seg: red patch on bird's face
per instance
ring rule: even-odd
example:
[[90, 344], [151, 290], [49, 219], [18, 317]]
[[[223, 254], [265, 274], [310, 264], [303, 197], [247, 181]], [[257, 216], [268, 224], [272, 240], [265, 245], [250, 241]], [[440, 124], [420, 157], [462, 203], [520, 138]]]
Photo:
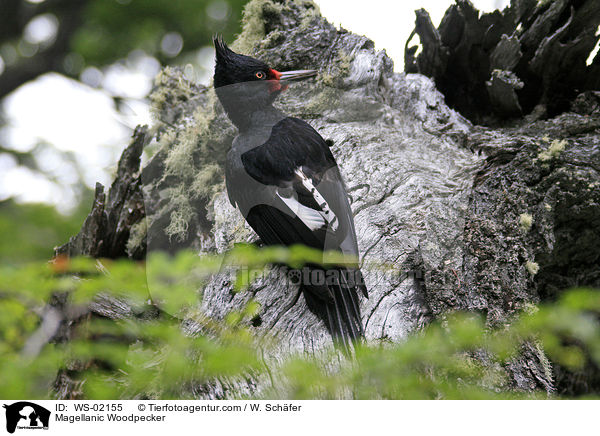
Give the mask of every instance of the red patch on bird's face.
[[283, 92], [284, 91], [288, 88], [288, 85], [282, 85], [280, 81], [281, 75], [282, 74], [278, 71], [273, 69], [270, 69], [268, 73], [269, 89], [270, 92], [274, 92], [279, 91]]
[[268, 75], [269, 79], [280, 80], [281, 76], [281, 72], [278, 71], [273, 69], [270, 69], [268, 73]]

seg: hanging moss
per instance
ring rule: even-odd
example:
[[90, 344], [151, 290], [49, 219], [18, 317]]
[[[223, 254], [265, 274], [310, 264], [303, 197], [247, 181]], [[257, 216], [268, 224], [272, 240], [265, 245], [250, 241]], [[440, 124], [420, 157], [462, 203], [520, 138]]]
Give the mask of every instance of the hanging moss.
[[170, 216], [170, 222], [164, 231], [171, 241], [174, 239], [178, 242], [182, 242], [187, 239], [188, 235], [189, 224], [193, 217], [194, 211], [190, 203], [189, 194], [188, 196], [185, 190], [181, 185], [171, 190], [170, 203], [172, 210]]
[[149, 98], [151, 103], [150, 110], [151, 114], [156, 122], [160, 123], [165, 121], [165, 112], [184, 103], [188, 102], [193, 95], [194, 89], [199, 87], [184, 79], [183, 74], [176, 68], [167, 66], [157, 74], [154, 80], [154, 88]]
[[146, 239], [147, 235], [147, 222], [146, 218], [144, 218], [138, 222], [131, 227], [130, 234], [126, 246], [127, 253], [131, 256], [143, 245]]
[[301, 29], [306, 29], [310, 27], [315, 19], [321, 16], [320, 10], [318, 6], [313, 2], [309, 0], [295, 0], [295, 3], [304, 8], [304, 14], [299, 27]]
[[536, 262], [531, 261], [527, 261], [525, 265], [525, 266], [529, 273], [533, 276], [537, 274], [539, 270], [539, 264]]
[[325, 86], [337, 87], [341, 87], [344, 78], [348, 76], [350, 72], [351, 64], [353, 57], [341, 49], [337, 53], [336, 59], [332, 63], [332, 68], [327, 72], [320, 74], [319, 78]]
[[519, 216], [519, 221], [521, 230], [524, 232], [528, 232], [531, 228], [533, 223], [533, 218], [531, 214], [528, 213], [524, 213]]
[[271, 17], [279, 19], [282, 9], [282, 5], [269, 0], [252, 0], [244, 7], [242, 22], [242, 32], [232, 45], [232, 50], [246, 54], [251, 54], [254, 48], [266, 35], [265, 28], [265, 22]]
[[562, 151], [564, 151], [567, 141], [563, 139], [564, 140], [553, 140], [547, 150], [543, 151], [538, 155], [538, 159], [543, 162], [547, 162], [559, 156]]
[[158, 139], [156, 143], [157, 150], [163, 157], [163, 169], [160, 173], [159, 179], [155, 182], [157, 191], [161, 191], [168, 200], [159, 213], [168, 215], [168, 225], [164, 230], [169, 239], [184, 242], [189, 236], [188, 232], [192, 223], [201, 221], [200, 215], [206, 214], [205, 207], [211, 200], [215, 193], [222, 189], [223, 179], [222, 165], [231, 142], [234, 130], [215, 108], [216, 100], [214, 89], [197, 85], [186, 79], [182, 71], [176, 68], [165, 68], [157, 77], [151, 99], [154, 116], [158, 118], [155, 128]]

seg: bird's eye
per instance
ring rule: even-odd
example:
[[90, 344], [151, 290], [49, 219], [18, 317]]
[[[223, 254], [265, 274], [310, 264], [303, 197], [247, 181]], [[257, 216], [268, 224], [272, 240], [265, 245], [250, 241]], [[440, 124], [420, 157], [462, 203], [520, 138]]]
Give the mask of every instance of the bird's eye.
[[255, 77], [258, 79], [263, 79], [265, 77], [265, 73], [261, 71], [259, 71], [255, 73]]

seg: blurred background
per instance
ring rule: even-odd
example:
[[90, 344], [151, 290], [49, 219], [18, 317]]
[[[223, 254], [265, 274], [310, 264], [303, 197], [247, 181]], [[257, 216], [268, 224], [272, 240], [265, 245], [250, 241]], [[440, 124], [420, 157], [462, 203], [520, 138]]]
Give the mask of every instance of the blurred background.
[[[213, 64], [212, 34], [219, 32], [230, 42], [239, 31], [244, 0], [0, 0], [0, 262], [12, 264], [51, 258], [54, 245], [61, 244], [78, 231], [91, 206], [92, 189], [97, 181], [109, 186], [119, 157], [135, 125], [151, 123], [147, 99], [154, 77], [163, 65], [181, 65], [189, 78], [204, 84], [211, 82]], [[452, 0], [411, 0], [402, 2], [377, 0], [316, 0], [322, 14], [332, 23], [373, 39], [377, 49], [385, 49], [395, 62], [395, 71], [402, 71], [404, 45], [414, 26], [414, 9], [427, 8], [436, 27]], [[473, 4], [483, 12], [507, 6], [509, 0], [474, 0]]]

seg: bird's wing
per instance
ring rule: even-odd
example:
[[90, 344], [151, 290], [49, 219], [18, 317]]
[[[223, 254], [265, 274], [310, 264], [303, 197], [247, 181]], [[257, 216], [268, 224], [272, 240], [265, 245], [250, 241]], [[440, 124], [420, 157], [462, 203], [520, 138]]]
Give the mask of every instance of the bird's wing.
[[[256, 222], [248, 222], [264, 241], [262, 233], [278, 234], [277, 240], [265, 240], [265, 242], [289, 245], [299, 243], [315, 246], [317, 241], [320, 249], [329, 250], [340, 250], [345, 253], [357, 256], [358, 252], [352, 214], [344, 184], [335, 160], [324, 139], [307, 123], [299, 119], [289, 117], [284, 119], [274, 126], [270, 137], [265, 143], [244, 153], [241, 158], [245, 172], [253, 179], [266, 188], [256, 189], [251, 194], [252, 208], [266, 205], [277, 208], [286, 213], [291, 218], [283, 222], [284, 218], [280, 214], [266, 213], [263, 224]], [[296, 230], [291, 232], [289, 226], [293, 224]], [[268, 232], [264, 226], [271, 226]]]

